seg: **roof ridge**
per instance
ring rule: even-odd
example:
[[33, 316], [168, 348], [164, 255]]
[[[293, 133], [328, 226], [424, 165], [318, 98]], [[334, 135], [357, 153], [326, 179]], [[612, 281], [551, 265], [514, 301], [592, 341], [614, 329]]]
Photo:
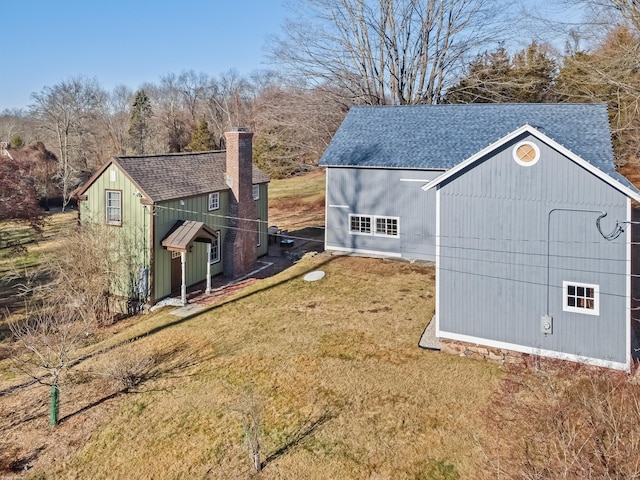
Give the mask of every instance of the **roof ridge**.
[[112, 157], [116, 159], [131, 158], [153, 158], [171, 156], [183, 156], [192, 155], [197, 156], [206, 154], [219, 153], [226, 153], [226, 150], [209, 150], [211, 151], [191, 152], [181, 152], [159, 153], [152, 154], [134, 155], [116, 155]]

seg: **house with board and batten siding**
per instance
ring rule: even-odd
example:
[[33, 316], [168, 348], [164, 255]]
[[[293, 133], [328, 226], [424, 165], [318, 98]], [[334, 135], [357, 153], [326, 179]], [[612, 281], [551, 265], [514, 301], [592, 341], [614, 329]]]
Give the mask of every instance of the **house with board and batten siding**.
[[484, 347], [500, 352], [520, 352], [628, 370], [634, 356], [638, 324], [631, 314], [631, 200], [640, 201], [639, 190], [615, 171], [606, 106], [602, 104], [477, 104], [463, 105], [353, 107], [319, 162], [327, 168], [326, 249], [344, 252], [436, 261], [436, 334], [442, 342]]
[[186, 287], [205, 281], [209, 290], [212, 276], [222, 274], [233, 278], [249, 272], [257, 258], [268, 253], [267, 233], [268, 215], [268, 177], [252, 164], [252, 132], [239, 128], [226, 133], [226, 151], [111, 157], [77, 192], [80, 222], [96, 222], [120, 231], [135, 261], [136, 272], [129, 272], [136, 280], [135, 288], [142, 291], [142, 295], [150, 304], [178, 292], [186, 303]]

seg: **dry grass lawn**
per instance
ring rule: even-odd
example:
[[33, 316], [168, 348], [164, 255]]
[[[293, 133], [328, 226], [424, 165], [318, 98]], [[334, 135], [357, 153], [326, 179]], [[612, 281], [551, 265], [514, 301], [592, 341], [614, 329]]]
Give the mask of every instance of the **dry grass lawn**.
[[270, 224], [293, 231], [309, 227], [315, 227], [324, 226], [325, 177], [326, 173], [324, 169], [319, 169], [303, 176], [277, 180], [272, 180], [269, 185], [269, 218]]
[[[164, 311], [141, 318], [122, 331], [112, 334], [96, 347], [104, 351], [78, 365], [61, 390], [61, 425], [51, 431], [46, 424], [46, 387], [33, 386], [0, 395], [1, 422], [0, 455], [6, 468], [30, 467], [31, 475], [49, 478], [203, 478], [328, 479], [392, 478], [396, 479], [473, 478], [478, 465], [485, 461], [477, 440], [483, 424], [483, 412], [499, 383], [502, 370], [492, 364], [421, 350], [416, 344], [434, 309], [434, 268], [381, 260], [320, 255], [305, 259], [275, 277], [259, 281], [234, 297], [202, 314], [182, 320]], [[261, 419], [263, 472], [253, 473], [243, 435], [242, 411], [251, 395], [258, 401]], [[127, 364], [133, 357], [152, 359], [140, 374], [139, 384], [126, 392], [106, 375], [117, 362]], [[303, 274], [319, 267], [327, 273], [323, 281], [309, 283], [302, 279]], [[0, 390], [19, 380], [0, 382]]]

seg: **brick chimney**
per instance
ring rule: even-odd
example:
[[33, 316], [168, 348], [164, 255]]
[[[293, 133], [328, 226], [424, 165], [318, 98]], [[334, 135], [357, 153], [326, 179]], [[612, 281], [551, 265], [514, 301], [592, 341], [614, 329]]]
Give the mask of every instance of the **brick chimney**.
[[253, 135], [247, 128], [239, 127], [225, 133], [226, 145], [226, 181], [230, 188], [229, 203], [229, 228], [225, 236], [223, 252], [223, 267], [225, 275], [234, 278], [249, 272], [253, 266], [256, 259], [257, 228], [256, 217], [256, 208], [252, 190], [252, 139]]

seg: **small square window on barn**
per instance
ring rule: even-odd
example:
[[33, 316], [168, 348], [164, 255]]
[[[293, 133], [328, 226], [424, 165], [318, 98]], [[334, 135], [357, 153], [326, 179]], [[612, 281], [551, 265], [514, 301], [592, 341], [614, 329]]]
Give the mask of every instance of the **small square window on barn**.
[[349, 215], [349, 221], [350, 225], [349, 229], [350, 233], [355, 234], [359, 234], [372, 235], [372, 217], [363, 215]]
[[208, 197], [208, 210], [210, 211], [219, 209], [219, 192], [214, 192], [216, 193], [210, 193]]
[[118, 226], [122, 224], [122, 216], [121, 193], [120, 191], [112, 190], [106, 190], [105, 206], [106, 218], [106, 223], [109, 225], [118, 225]]
[[581, 313], [591, 315], [599, 315], [599, 285], [564, 281], [563, 284], [563, 310], [568, 312]]

